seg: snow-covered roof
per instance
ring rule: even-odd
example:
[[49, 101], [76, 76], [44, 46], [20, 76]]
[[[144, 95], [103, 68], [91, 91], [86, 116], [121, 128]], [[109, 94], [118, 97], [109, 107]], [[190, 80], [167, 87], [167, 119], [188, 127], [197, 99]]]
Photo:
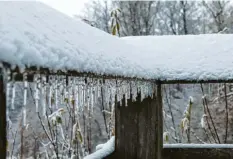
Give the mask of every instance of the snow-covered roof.
[[0, 60], [15, 65], [23, 67], [24, 65], [45, 67], [56, 70], [61, 69], [75, 70], [78, 72], [88, 72], [116, 76], [134, 77], [150, 79], [173, 80], [222, 80], [233, 79], [233, 35], [223, 35], [219, 34], [207, 35], [166, 36], [124, 37], [126, 38], [119, 38], [106, 33], [85, 23], [80, 20], [71, 18], [56, 10], [51, 8], [44, 4], [39, 2], [15, 2], [4, 1], [0, 3]]
[[132, 61], [125, 59], [122, 55], [126, 54], [130, 48], [119, 38], [106, 33], [96, 28], [92, 27], [78, 19], [74, 19], [40, 2], [30, 2], [26, 1], [22, 2], [12, 1], [0, 2], [0, 60], [15, 65], [24, 66], [24, 65], [45, 67], [57, 70], [58, 69], [64, 69], [75, 70], [79, 72], [89, 72], [101, 74], [135, 77], [149, 77], [146, 71]]
[[205, 35], [194, 35], [172, 36], [153, 36], [125, 37], [121, 39], [126, 42], [126, 43], [132, 45], [142, 51], [140, 55], [135, 53], [134, 57], [140, 59], [136, 61], [145, 68], [149, 68], [153, 70], [154, 79], [155, 78], [170, 80], [226, 80], [233, 79], [233, 34], [207, 34]]

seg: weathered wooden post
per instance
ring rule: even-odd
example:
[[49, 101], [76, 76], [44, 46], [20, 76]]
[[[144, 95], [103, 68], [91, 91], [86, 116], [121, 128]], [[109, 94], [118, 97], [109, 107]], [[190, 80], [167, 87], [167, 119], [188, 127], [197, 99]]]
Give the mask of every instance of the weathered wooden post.
[[3, 68], [0, 68], [0, 157], [3, 159], [7, 158], [6, 157], [6, 98], [4, 85], [4, 81]]
[[156, 159], [161, 159], [162, 157], [163, 141], [163, 108], [162, 91], [162, 85], [160, 81], [158, 81], [157, 84], [157, 91], [156, 95], [157, 101], [156, 110], [157, 108], [156, 112], [157, 122], [156, 126], [157, 128], [156, 132], [157, 142], [156, 144], [157, 148], [156, 147], [157, 154]]
[[161, 159], [162, 151], [162, 130], [163, 132], [162, 123], [162, 102], [161, 83], [157, 83], [153, 97], [147, 97], [141, 100], [141, 96], [139, 93], [136, 101], [132, 103], [132, 97], [128, 102], [128, 106], [125, 107], [124, 98], [120, 107], [119, 102], [116, 106], [115, 117], [116, 115], [116, 126], [115, 124], [116, 132], [116, 137], [115, 150], [114, 154], [106, 158], [135, 159]]

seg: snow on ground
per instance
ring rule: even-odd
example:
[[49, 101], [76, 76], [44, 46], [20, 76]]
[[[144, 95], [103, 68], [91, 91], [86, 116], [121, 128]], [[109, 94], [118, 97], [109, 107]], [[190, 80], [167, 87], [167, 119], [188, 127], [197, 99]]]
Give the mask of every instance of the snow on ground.
[[54, 69], [66, 69], [75, 70], [81, 72], [89, 72], [108, 75], [117, 75], [121, 76], [168, 80], [183, 79], [195, 80], [218, 79], [233, 79], [233, 61], [232, 57], [233, 53], [233, 35], [223, 35], [219, 34], [207, 35], [164, 36], [129, 37], [123, 38], [119, 38], [108, 34], [85, 23], [67, 16], [39, 2], [11, 2], [0, 2], [0, 60], [13, 64], [22, 66], [27, 65], [33, 65], [47, 67]]
[[113, 136], [107, 143], [99, 145], [98, 144], [96, 148], [97, 150], [97, 151], [83, 158], [86, 159], [101, 159], [105, 157], [106, 157], [114, 152], [115, 148], [115, 136]]

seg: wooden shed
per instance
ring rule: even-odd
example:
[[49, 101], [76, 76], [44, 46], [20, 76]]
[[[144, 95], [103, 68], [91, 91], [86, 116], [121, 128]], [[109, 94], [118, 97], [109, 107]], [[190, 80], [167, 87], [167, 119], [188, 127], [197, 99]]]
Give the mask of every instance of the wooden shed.
[[[163, 148], [163, 117], [162, 84], [201, 83], [228, 83], [233, 81], [233, 63], [232, 56], [233, 44], [232, 46], [233, 35], [223, 35], [219, 34], [209, 35], [205, 35], [138, 37], [132, 37], [120, 38], [109, 35], [78, 20], [74, 20], [39, 2], [0, 2], [0, 8], [1, 12], [0, 17], [0, 58], [1, 64], [0, 75], [0, 134], [1, 138], [0, 143], [0, 156], [6, 159], [6, 113], [7, 107], [6, 99], [8, 87], [6, 84], [12, 81], [35, 82], [33, 78], [37, 75], [45, 77], [45, 84], [56, 82], [59, 76], [65, 76], [65, 80], [66, 86], [73, 87], [68, 82], [69, 77], [76, 81], [78, 90], [81, 90], [76, 94], [87, 92], [90, 98], [81, 100], [83, 102], [78, 104], [79, 98], [76, 102], [77, 108], [95, 105], [91, 102], [98, 93], [98, 87], [111, 87], [110, 91], [111, 97], [109, 102], [115, 106], [115, 150], [108, 158], [151, 159], [189, 158], [193, 157], [212, 158], [231, 158], [231, 155], [225, 153], [220, 150], [216, 153], [212, 153], [213, 148], [181, 148], [173, 147]], [[27, 93], [27, 83], [23, 92]], [[232, 149], [231, 145], [223, 148]], [[51, 80], [50, 76], [56, 77]], [[25, 108], [26, 104], [24, 102], [23, 107]]]

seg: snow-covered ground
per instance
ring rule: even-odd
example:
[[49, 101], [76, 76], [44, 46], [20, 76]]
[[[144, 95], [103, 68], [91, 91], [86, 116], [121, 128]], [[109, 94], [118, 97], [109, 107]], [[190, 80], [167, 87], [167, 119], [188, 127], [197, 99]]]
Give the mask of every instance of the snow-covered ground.
[[104, 144], [98, 145], [96, 147], [96, 152], [93, 153], [83, 158], [86, 159], [101, 159], [105, 157], [106, 157], [114, 152], [115, 148], [115, 136], [113, 136], [109, 141]]

